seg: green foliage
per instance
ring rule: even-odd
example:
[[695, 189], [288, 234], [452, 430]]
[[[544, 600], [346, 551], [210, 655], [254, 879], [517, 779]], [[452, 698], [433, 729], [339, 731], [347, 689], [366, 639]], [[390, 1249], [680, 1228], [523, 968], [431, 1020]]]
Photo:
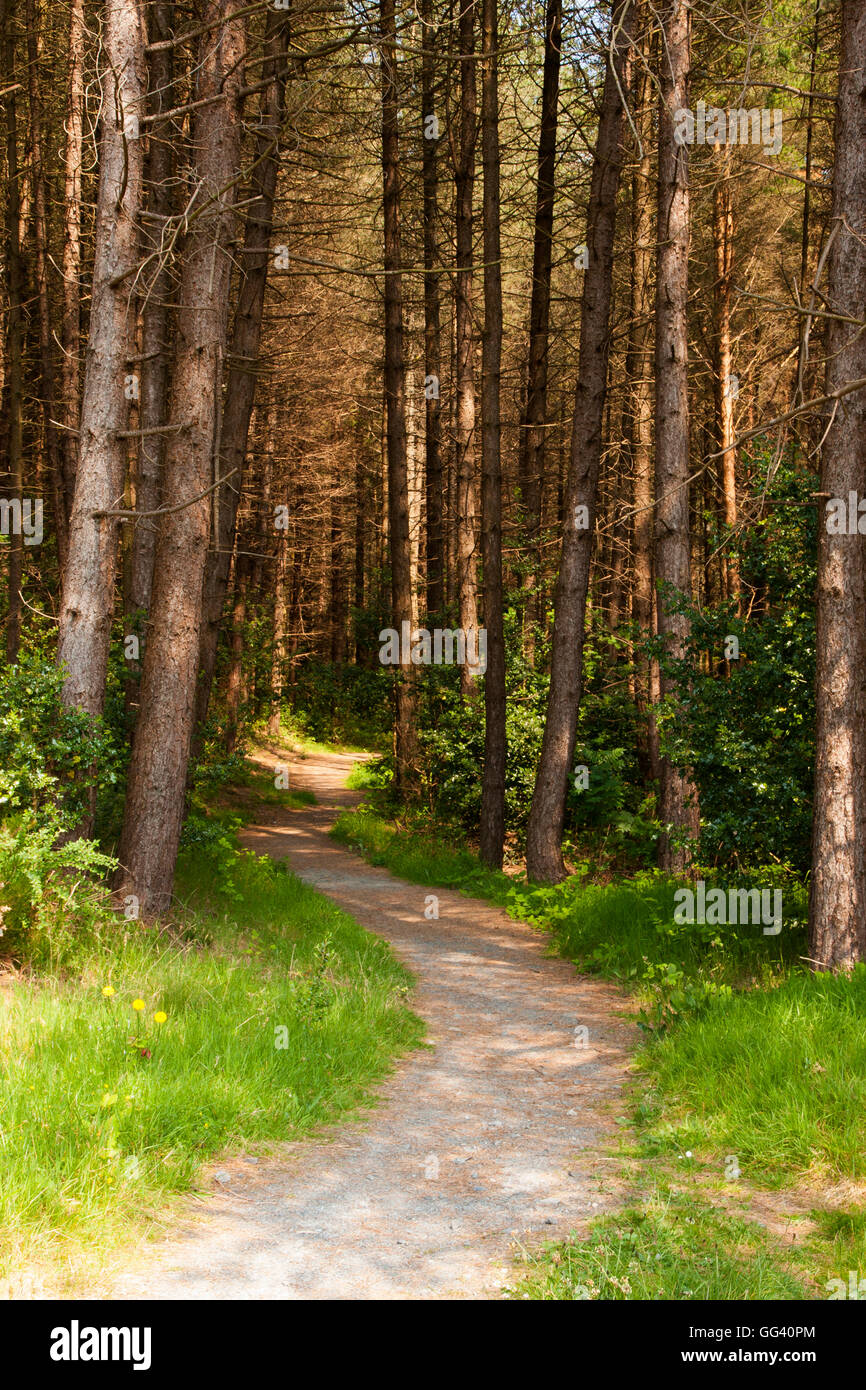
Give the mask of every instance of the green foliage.
[[18, 663], [0, 670], [0, 819], [28, 810], [33, 812], [38, 823], [74, 826], [88, 804], [92, 787], [112, 786], [119, 777], [116, 751], [105, 723], [82, 711], [65, 706], [61, 699], [62, 674], [53, 663], [38, 654], [23, 652]]
[[[749, 530], [741, 548], [744, 574], [764, 597], [763, 610], [747, 622], [737, 618], [728, 604], [701, 610], [669, 592], [669, 609], [688, 613], [692, 631], [682, 660], [665, 659], [666, 668], [679, 684], [679, 698], [658, 717], [665, 748], [678, 765], [691, 767], [699, 790], [702, 823], [700, 857], [716, 863], [760, 864], [772, 861], [791, 862], [803, 872], [809, 864], [814, 730], [815, 628], [815, 515], [812, 506], [775, 507]], [[789, 464], [781, 467], [774, 481], [773, 496], [804, 503], [814, 487], [814, 476]], [[737, 637], [741, 656], [724, 672], [726, 637]]]
[[117, 930], [118, 918], [112, 913], [109, 895], [97, 878], [117, 866], [92, 841], [80, 839], [58, 844], [59, 818], [49, 817], [44, 809], [40, 820], [32, 810], [0, 823], [0, 946], [3, 954], [45, 969], [72, 969], [105, 931]]
[[306, 663], [299, 668], [293, 689], [290, 715], [291, 727], [302, 736], [317, 742], [348, 744], [352, 746], [380, 746], [387, 743], [391, 725], [393, 694], [393, 676], [390, 669], [377, 665], [373, 668], [317, 662]]

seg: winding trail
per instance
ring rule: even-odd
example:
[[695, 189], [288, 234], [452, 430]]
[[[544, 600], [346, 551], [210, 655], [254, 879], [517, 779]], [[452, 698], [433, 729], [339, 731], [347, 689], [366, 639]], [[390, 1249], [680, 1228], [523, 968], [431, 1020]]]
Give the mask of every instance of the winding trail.
[[[418, 1049], [400, 1061], [379, 1091], [379, 1105], [313, 1139], [284, 1144], [268, 1159], [236, 1159], [219, 1164], [213, 1195], [170, 1236], [144, 1253], [113, 1289], [113, 1297], [161, 1299], [410, 1299], [495, 1298], [513, 1276], [513, 1250], [566, 1235], [616, 1202], [616, 1162], [600, 1151], [614, 1130], [635, 1031], [623, 1016], [624, 1000], [613, 988], [546, 954], [546, 937], [487, 904], [439, 889], [439, 920], [423, 916], [429, 888], [402, 882], [336, 844], [326, 833], [341, 809], [361, 799], [344, 786], [354, 758], [335, 754], [290, 758], [291, 786], [314, 790], [320, 804], [294, 811], [265, 808], [265, 816], [242, 835], [247, 847], [289, 861], [293, 870], [368, 928], [387, 939], [418, 980], [410, 1005], [427, 1021], [430, 1050]], [[287, 758], [261, 752], [258, 761], [272, 767]]]

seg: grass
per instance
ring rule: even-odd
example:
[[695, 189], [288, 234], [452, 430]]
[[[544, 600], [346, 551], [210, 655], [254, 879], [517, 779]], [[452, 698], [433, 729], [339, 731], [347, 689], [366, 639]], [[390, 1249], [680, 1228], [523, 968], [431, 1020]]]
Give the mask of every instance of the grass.
[[[255, 801], [249, 812], [254, 815], [256, 804], [278, 805], [284, 809], [297, 809], [316, 804], [316, 796], [311, 790], [291, 787], [286, 788], [276, 787], [275, 774], [247, 759], [241, 772], [234, 778], [223, 799], [242, 805], [244, 799], [239, 798], [238, 793], [249, 792], [254, 796]], [[209, 806], [207, 814], [214, 816], [214, 809]]]
[[179, 921], [171, 931], [115, 921], [77, 949], [75, 978], [66, 970], [39, 977], [5, 976], [0, 1001], [0, 1268], [7, 1279], [26, 1269], [47, 1270], [52, 1288], [67, 1288], [157, 1224], [170, 1198], [195, 1187], [203, 1164], [233, 1149], [258, 1150], [278, 1140], [296, 1139], [358, 1110], [399, 1055], [420, 1042], [423, 1026], [405, 1005], [412, 979], [386, 946], [279, 864], [238, 849], [227, 830], [218, 842], [185, 850], [178, 873]]
[[[685, 1297], [697, 1285], [716, 1290], [698, 1297], [751, 1298], [822, 1296], [825, 1279], [850, 1268], [866, 1275], [866, 965], [848, 977], [814, 974], [806, 967], [806, 886], [771, 868], [753, 877], [783, 886], [783, 930], [765, 937], [760, 926], [715, 926], [674, 921], [675, 880], [653, 871], [605, 884], [590, 883], [585, 871], [554, 887], [527, 884], [526, 877], [487, 870], [467, 849], [456, 848], [441, 834], [397, 824], [368, 807], [342, 814], [332, 833], [343, 842], [409, 881], [467, 891], [548, 932], [552, 949], [583, 969], [615, 980], [635, 997], [644, 1040], [635, 1057], [640, 1078], [632, 1098], [632, 1172], [642, 1189], [643, 1232], [661, 1243], [663, 1269], [647, 1284], [645, 1270], [631, 1272], [631, 1295], [617, 1294], [607, 1275], [621, 1280], [632, 1256], [618, 1246], [622, 1230], [637, 1231], [638, 1210], [592, 1228], [591, 1238], [553, 1249], [533, 1263], [518, 1297], [565, 1297], [573, 1275], [594, 1281], [595, 1297]], [[753, 1196], [774, 1190], [804, 1195], [813, 1204], [806, 1263], [793, 1275], [784, 1259], [770, 1260], [765, 1235], [757, 1225], [746, 1240], [734, 1215], [717, 1211], [720, 1199], [748, 1210]], [[678, 1217], [684, 1166], [703, 1191], [690, 1197], [689, 1230]], [[687, 1238], [675, 1260], [676, 1278], [661, 1279], [674, 1228]], [[741, 1175], [734, 1185], [726, 1180], [725, 1165], [734, 1156]], [[717, 1261], [704, 1270], [698, 1237]], [[810, 1293], [782, 1293], [791, 1277]], [[745, 886], [752, 880], [742, 875], [731, 886]], [[603, 1250], [592, 1254], [597, 1234]], [[830, 1197], [842, 1191], [841, 1208]]]
[[755, 1223], [727, 1215], [670, 1190], [659, 1187], [648, 1203], [596, 1221], [589, 1238], [549, 1244], [542, 1252], [524, 1252], [522, 1276], [511, 1289], [511, 1297], [532, 1300], [648, 1300], [653, 1301], [806, 1299], [812, 1295], [794, 1257], [775, 1248], [765, 1231]]

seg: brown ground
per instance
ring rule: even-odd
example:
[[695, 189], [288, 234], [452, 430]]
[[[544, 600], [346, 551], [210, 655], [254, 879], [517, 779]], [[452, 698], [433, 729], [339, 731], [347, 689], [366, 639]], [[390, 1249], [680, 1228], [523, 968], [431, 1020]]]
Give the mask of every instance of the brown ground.
[[[387, 941], [418, 978], [412, 1006], [427, 1022], [432, 1049], [410, 1053], [382, 1087], [379, 1107], [315, 1140], [286, 1144], [272, 1158], [227, 1160], [212, 1175], [213, 1196], [197, 1216], [138, 1260], [112, 1291], [119, 1298], [250, 1299], [409, 1299], [494, 1298], [511, 1279], [514, 1248], [564, 1236], [612, 1203], [616, 1161], [600, 1152], [613, 1133], [634, 1034], [616, 990], [545, 954], [545, 937], [485, 903], [439, 889], [439, 920], [424, 919], [425, 900], [433, 890], [398, 880], [337, 845], [326, 833], [341, 808], [359, 799], [343, 785], [354, 758], [319, 754], [291, 760], [291, 787], [313, 789], [320, 804], [294, 812], [271, 809], [243, 835], [247, 847], [290, 861], [294, 871]], [[287, 758], [262, 752], [259, 760], [272, 767]], [[586, 1046], [575, 1046], [575, 1028], [587, 1028]]]

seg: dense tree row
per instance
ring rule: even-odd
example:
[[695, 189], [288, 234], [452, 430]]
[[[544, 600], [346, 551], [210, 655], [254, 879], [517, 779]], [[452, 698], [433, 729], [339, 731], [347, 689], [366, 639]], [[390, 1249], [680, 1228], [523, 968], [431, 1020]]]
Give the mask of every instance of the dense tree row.
[[[483, 729], [476, 830], [483, 860], [496, 867], [516, 833], [531, 877], [554, 882], [567, 871], [563, 842], [588, 725], [619, 699], [642, 797], [650, 792], [661, 868], [682, 873], [725, 840], [708, 838], [724, 738], [703, 749], [708, 723], [749, 705], [779, 732], [794, 710], [814, 765], [811, 956], [817, 965], [841, 968], [866, 957], [866, 657], [864, 556], [855, 507], [866, 490], [866, 338], [866, 16], [855, 0], [709, 0], [503, 7], [490, 0], [361, 3], [117, 0], [49, 8], [34, 0], [1, 0], [5, 180], [2, 388], [6, 662], [30, 643], [58, 660], [67, 704], [108, 720], [113, 661], [121, 660], [127, 761], [117, 889], [150, 916], [168, 909], [191, 769], [211, 728], [232, 747], [246, 717], [263, 717], [277, 736], [282, 709], [326, 672], [368, 671], [393, 706], [395, 787], [409, 803], [430, 786], [431, 671], [419, 630], [459, 631], [470, 656], [453, 674], [454, 717]], [[540, 721], [520, 826], [510, 813], [514, 720], [532, 703]], [[815, 707], [798, 692], [813, 659], [808, 619], [817, 582]], [[382, 630], [403, 628], [396, 667], [381, 666]], [[747, 802], [766, 788], [759, 773], [742, 765], [739, 796]], [[854, 495], [854, 528], [831, 525], [832, 507]], [[94, 790], [76, 832], [91, 835], [98, 812]], [[781, 662], [792, 691], [772, 689]], [[485, 661], [470, 660], [483, 628]]]

